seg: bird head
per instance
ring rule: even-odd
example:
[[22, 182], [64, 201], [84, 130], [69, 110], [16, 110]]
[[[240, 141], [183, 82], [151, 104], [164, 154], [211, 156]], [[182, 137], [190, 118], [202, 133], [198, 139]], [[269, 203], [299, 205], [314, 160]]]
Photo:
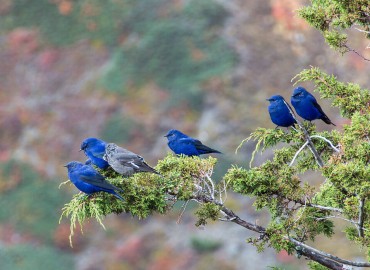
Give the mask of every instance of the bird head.
[[274, 96], [269, 97], [271, 98], [265, 99], [271, 103], [278, 102], [283, 102], [284, 100], [284, 98], [280, 95], [272, 95]]
[[174, 129], [173, 129], [169, 131], [168, 132], [164, 137], [168, 137], [167, 138], [169, 141], [174, 140], [178, 138], [184, 138], [188, 136], [184, 134], [178, 130]]
[[95, 138], [89, 138], [85, 139], [81, 144], [80, 149], [81, 152], [82, 150], [84, 151], [90, 148], [91, 147], [93, 147], [100, 144], [105, 145], [105, 142], [99, 139]]
[[302, 87], [298, 86], [300, 87], [295, 88], [292, 95], [292, 98], [294, 98], [298, 99], [306, 97], [308, 93], [306, 89]]
[[72, 171], [83, 166], [84, 165], [80, 162], [76, 161], [72, 161], [63, 166], [65, 167], [69, 170], [67, 171]]

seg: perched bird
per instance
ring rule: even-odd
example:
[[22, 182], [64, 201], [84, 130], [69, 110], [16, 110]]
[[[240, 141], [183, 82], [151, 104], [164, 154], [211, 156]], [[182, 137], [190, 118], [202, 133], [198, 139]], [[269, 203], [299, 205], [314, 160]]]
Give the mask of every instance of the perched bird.
[[159, 174], [156, 170], [148, 165], [142, 157], [128, 150], [118, 146], [113, 143], [107, 143], [104, 158], [113, 169], [115, 171], [123, 176], [128, 177], [135, 173], [142, 172], [149, 172]]
[[168, 132], [165, 136], [168, 140], [168, 145], [171, 150], [176, 154], [178, 155], [182, 154], [188, 156], [198, 156], [203, 154], [216, 153], [221, 153], [221, 152], [203, 145], [202, 142], [196, 139], [190, 137], [177, 130], [173, 129], [169, 131]]
[[96, 138], [88, 138], [83, 141], [81, 145], [80, 150], [81, 151], [83, 150], [85, 154], [91, 161], [91, 163], [95, 165], [101, 169], [105, 169], [109, 167], [109, 166], [108, 162], [103, 159], [103, 157], [105, 153], [106, 142]]
[[118, 191], [123, 192], [123, 190], [111, 184], [101, 175], [92, 167], [88, 165], [84, 165], [82, 162], [72, 161], [65, 165], [68, 170], [68, 176], [71, 182], [81, 191], [89, 195], [101, 191], [106, 192], [112, 194], [117, 198], [123, 201], [124, 199], [116, 192]]
[[317, 119], [323, 120], [326, 124], [330, 124], [335, 125], [328, 117], [323, 111], [319, 104], [317, 102], [314, 96], [307, 91], [307, 90], [302, 87], [295, 88], [291, 97], [291, 103], [295, 109], [298, 115], [304, 119], [310, 121]]
[[288, 127], [293, 125], [297, 122], [296, 121], [290, 111], [288, 106], [289, 106], [281, 95], [274, 95], [267, 99], [270, 103], [268, 107], [268, 111], [270, 115], [271, 121], [278, 126], [284, 127]]

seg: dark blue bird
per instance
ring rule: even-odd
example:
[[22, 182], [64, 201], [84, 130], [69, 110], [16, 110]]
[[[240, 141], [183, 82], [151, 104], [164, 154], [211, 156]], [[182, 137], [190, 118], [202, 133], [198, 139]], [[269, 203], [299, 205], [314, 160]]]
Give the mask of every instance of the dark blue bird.
[[268, 107], [268, 111], [270, 115], [271, 121], [278, 126], [284, 127], [288, 127], [293, 125], [297, 122], [296, 121], [292, 115], [288, 107], [289, 106], [281, 95], [274, 95], [267, 99], [270, 103]]
[[314, 96], [307, 91], [307, 90], [302, 87], [295, 88], [291, 97], [291, 103], [299, 116], [306, 120], [311, 121], [318, 119], [323, 120], [326, 124], [330, 124], [335, 125], [328, 117], [323, 111], [321, 107], [317, 102]]
[[123, 192], [123, 190], [111, 184], [101, 175], [92, 167], [88, 165], [84, 165], [83, 163], [75, 161], [70, 161], [66, 166], [68, 170], [68, 176], [71, 182], [81, 191], [89, 195], [94, 193], [103, 191], [112, 194], [117, 198], [123, 201], [124, 199], [116, 192], [118, 191]]
[[91, 161], [91, 163], [95, 165], [101, 169], [105, 169], [109, 167], [109, 166], [108, 162], [103, 159], [105, 152], [106, 145], [107, 143], [99, 139], [95, 138], [87, 138], [82, 142], [80, 151], [83, 150], [85, 154]]
[[168, 145], [171, 150], [176, 154], [178, 155], [182, 154], [188, 156], [198, 156], [203, 154], [216, 153], [222, 153], [218, 151], [208, 147], [202, 144], [202, 142], [196, 139], [190, 137], [177, 130], [173, 129], [169, 131], [168, 132], [165, 136], [168, 140]]

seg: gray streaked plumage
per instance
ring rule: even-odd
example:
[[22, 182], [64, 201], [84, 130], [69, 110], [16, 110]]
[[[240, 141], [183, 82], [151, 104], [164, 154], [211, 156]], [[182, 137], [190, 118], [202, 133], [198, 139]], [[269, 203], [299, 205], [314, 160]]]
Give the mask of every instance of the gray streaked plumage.
[[123, 176], [128, 177], [135, 173], [142, 172], [149, 172], [159, 174], [156, 170], [148, 165], [142, 157], [128, 150], [118, 146], [113, 143], [108, 143], [106, 147], [104, 158], [109, 164], [113, 169], [115, 171]]

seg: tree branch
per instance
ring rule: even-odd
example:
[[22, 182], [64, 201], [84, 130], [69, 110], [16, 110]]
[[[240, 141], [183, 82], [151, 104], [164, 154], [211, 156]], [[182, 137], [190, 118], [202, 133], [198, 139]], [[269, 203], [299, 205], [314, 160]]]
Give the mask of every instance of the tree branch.
[[318, 250], [299, 241], [291, 237], [287, 237], [291, 242], [297, 246], [301, 247], [303, 250], [307, 250], [306, 254], [316, 254], [315, 258], [316, 257], [325, 257], [338, 263], [343, 264], [340, 269], [344, 269], [344, 266], [349, 265], [359, 267], [370, 267], [370, 263], [364, 262], [355, 262], [347, 260], [342, 259], [338, 257], [322, 251]]
[[369, 59], [365, 57], [357, 51], [351, 48], [347, 45], [344, 45], [344, 46], [347, 50], [356, 54], [364, 60], [366, 61], [370, 61], [370, 59]]
[[[296, 250], [302, 255], [327, 267], [331, 269], [338, 270], [342, 270], [346, 268], [346, 266], [366, 267], [370, 267], [370, 263], [362, 262], [356, 262], [345, 260], [325, 252], [318, 250], [299, 241], [294, 238], [286, 236], [286, 239], [296, 246]], [[227, 221], [232, 222], [247, 229], [261, 234], [261, 238], [269, 236], [266, 233], [266, 228], [263, 227], [244, 220], [237, 216], [233, 211], [229, 209], [219, 202], [210, 198], [210, 197], [203, 196], [198, 199], [199, 201], [213, 203], [222, 207], [220, 211], [227, 217], [222, 221]]]

